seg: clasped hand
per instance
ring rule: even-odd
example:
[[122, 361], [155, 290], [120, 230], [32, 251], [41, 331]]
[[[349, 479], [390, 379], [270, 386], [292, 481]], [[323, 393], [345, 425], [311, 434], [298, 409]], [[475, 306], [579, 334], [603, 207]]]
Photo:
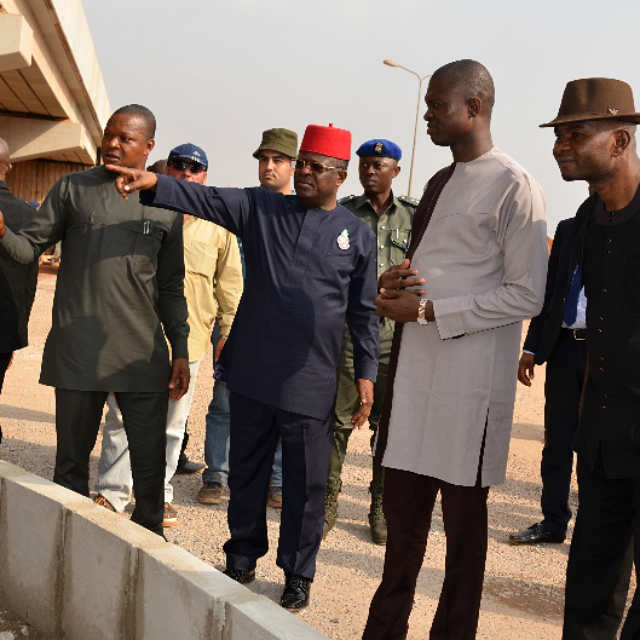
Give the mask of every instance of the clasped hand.
[[410, 268], [410, 261], [406, 259], [399, 265], [393, 266], [383, 273], [379, 280], [379, 295], [375, 298], [376, 314], [381, 317], [386, 317], [398, 322], [413, 322], [417, 320], [419, 300], [425, 292], [420, 286], [425, 284], [425, 279], [418, 276], [418, 270]]

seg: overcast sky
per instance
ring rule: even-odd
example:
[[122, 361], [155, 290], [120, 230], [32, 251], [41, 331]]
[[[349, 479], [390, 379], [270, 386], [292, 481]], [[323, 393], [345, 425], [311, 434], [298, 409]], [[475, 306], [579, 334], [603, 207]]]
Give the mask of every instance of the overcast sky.
[[[201, 145], [210, 157], [209, 183], [227, 186], [249, 186], [257, 183], [257, 162], [251, 157], [263, 129], [279, 126], [296, 130], [301, 137], [307, 123], [333, 124], [353, 131], [353, 152], [366, 138], [385, 137], [397, 142], [403, 150], [402, 172], [394, 184], [396, 194], [406, 194], [417, 96], [417, 80], [405, 71], [384, 66], [381, 59], [390, 58], [425, 74], [454, 59], [474, 58], [488, 66], [497, 87], [492, 132], [495, 144], [525, 166], [540, 182], [546, 194], [550, 234], [559, 220], [572, 216], [586, 193], [586, 183], [563, 183], [551, 154], [553, 131], [536, 126], [555, 117], [566, 81], [591, 76], [616, 77], [632, 84], [638, 107], [640, 84], [640, 1], [617, 0], [606, 3], [593, 0], [542, 0], [535, 2], [451, 0], [437, 3], [426, 0], [270, 0], [179, 0], [84, 0], [112, 108], [136, 101], [150, 107], [158, 118], [157, 145], [150, 159], [164, 158], [173, 146], [188, 141]], [[432, 146], [422, 122], [419, 129], [413, 193], [415, 197], [434, 171], [450, 162], [450, 151]], [[361, 192], [354, 162], [340, 196]]]

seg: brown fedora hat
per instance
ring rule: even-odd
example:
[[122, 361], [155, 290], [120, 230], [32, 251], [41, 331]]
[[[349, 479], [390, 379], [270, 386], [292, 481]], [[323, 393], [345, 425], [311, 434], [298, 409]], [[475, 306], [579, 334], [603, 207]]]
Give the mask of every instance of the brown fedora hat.
[[631, 87], [625, 82], [619, 80], [606, 78], [585, 78], [571, 81], [566, 85], [557, 117], [551, 121], [538, 126], [543, 127], [553, 127], [559, 124], [595, 120], [603, 120], [607, 119], [624, 121], [631, 123], [640, 123], [640, 114], [635, 109]]

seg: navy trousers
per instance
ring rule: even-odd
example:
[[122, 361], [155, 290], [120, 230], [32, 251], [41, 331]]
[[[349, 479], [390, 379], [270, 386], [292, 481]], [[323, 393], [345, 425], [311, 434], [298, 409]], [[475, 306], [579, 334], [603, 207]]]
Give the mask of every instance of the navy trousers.
[[324, 420], [285, 411], [232, 392], [230, 396], [231, 421], [229, 463], [229, 481], [230, 495], [228, 518], [231, 537], [224, 545], [228, 568], [241, 569], [254, 569], [257, 559], [267, 554], [268, 546], [266, 515], [266, 503], [273, 458], [278, 439], [281, 438], [283, 454], [283, 501], [277, 559], [277, 565], [287, 573], [314, 579], [316, 556], [321, 542], [324, 519], [324, 502], [329, 458], [331, 427], [331, 411]]
[[562, 329], [552, 356], [547, 363], [545, 386], [545, 422], [544, 445], [541, 462], [541, 473], [542, 485], [541, 506], [545, 524], [558, 535], [565, 535], [568, 523], [572, 515], [569, 506], [569, 497], [573, 460], [573, 441], [578, 421], [578, 408], [583, 382], [586, 364], [586, 342], [574, 340], [569, 330]]

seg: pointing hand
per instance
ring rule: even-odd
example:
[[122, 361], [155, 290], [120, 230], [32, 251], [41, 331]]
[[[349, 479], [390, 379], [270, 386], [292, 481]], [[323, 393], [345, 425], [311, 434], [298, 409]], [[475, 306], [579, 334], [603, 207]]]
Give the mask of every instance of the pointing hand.
[[128, 195], [139, 190], [147, 190], [154, 189], [157, 183], [157, 176], [155, 173], [143, 170], [123, 167], [116, 165], [106, 164], [106, 169], [114, 173], [118, 174], [116, 178], [116, 187], [123, 198], [128, 200]]

